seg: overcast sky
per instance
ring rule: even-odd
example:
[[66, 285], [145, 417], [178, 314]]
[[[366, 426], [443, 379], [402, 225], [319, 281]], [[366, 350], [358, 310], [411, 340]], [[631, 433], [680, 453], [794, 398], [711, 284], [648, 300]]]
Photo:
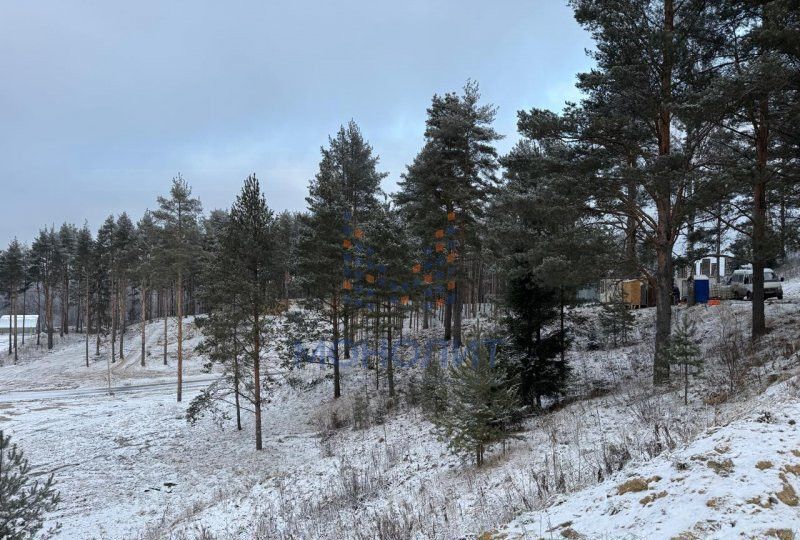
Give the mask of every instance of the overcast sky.
[[253, 171], [260, 177], [272, 209], [304, 209], [307, 184], [317, 168], [320, 147], [340, 125], [354, 118], [381, 158], [381, 169], [390, 173], [383, 187], [390, 191], [421, 145], [426, 108], [432, 94], [461, 89], [468, 77], [479, 81], [484, 99], [499, 106], [496, 128], [508, 137], [499, 146], [505, 152], [515, 140], [516, 110], [534, 107], [560, 107], [565, 99], [575, 98], [574, 75], [590, 66], [583, 50], [591, 44], [562, 0], [405, 0], [401, 2], [377, 0], [247, 0], [221, 1], [143, 0], [135, 2], [43, 0], [24, 2], [0, 1], [0, 174], [3, 217], [0, 223], [0, 241], [4, 247], [15, 236], [28, 243], [44, 224], [87, 221], [94, 230], [107, 215], [127, 211], [135, 220], [165, 192], [174, 174], [182, 172], [207, 210], [229, 207], [246, 176]]

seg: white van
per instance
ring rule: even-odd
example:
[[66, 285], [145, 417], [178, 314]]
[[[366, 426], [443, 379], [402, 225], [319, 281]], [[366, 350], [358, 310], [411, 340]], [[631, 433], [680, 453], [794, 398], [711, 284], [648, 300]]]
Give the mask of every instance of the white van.
[[[752, 283], [752, 265], [748, 264], [742, 266], [733, 272], [726, 282], [731, 288], [733, 298], [750, 300], [752, 297], [752, 292], [753, 288]], [[779, 278], [775, 272], [769, 268], [764, 268], [764, 298], [775, 297], [782, 300], [783, 296], [782, 284], [783, 278]]]

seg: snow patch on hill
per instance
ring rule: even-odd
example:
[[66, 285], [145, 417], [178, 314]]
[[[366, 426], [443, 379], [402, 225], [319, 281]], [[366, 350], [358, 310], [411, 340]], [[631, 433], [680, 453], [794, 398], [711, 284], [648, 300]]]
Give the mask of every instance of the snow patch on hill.
[[632, 470], [620, 473], [595, 486], [570, 496], [562, 496], [541, 511], [527, 513], [488, 538], [608, 538], [629, 539], [652, 538], [767, 538], [793, 538], [800, 525], [800, 510], [798, 498], [800, 491], [800, 409], [797, 381], [793, 379], [771, 392], [782, 397], [764, 400], [763, 408], [723, 427], [707, 430], [704, 435], [686, 447], [659, 457]]

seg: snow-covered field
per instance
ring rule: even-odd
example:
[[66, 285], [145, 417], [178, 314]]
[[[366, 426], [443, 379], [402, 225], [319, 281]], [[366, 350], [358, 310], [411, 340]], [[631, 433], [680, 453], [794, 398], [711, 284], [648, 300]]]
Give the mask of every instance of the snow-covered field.
[[[772, 331], [759, 350], [749, 352], [745, 386], [729, 392], [730, 367], [716, 358], [733, 336], [746, 337], [749, 303], [739, 302], [690, 309], [708, 356], [704, 379], [692, 382], [689, 406], [684, 406], [680, 390], [654, 391], [649, 384], [653, 309], [637, 311], [637, 337], [631, 345], [611, 350], [585, 351], [583, 335], [569, 355], [575, 369], [573, 396], [552, 413], [531, 418], [514, 440], [492, 452], [480, 471], [452, 456], [408, 398], [401, 397], [391, 410], [385, 409], [384, 389], [375, 392], [374, 371], [351, 367], [343, 373], [343, 399], [331, 401], [331, 381], [314, 367], [285, 374], [269, 363], [277, 382], [269, 387], [264, 416], [264, 451], [255, 452], [250, 415], [246, 413], [244, 431], [237, 431], [233, 420], [207, 417], [190, 426], [184, 418], [189, 399], [215, 375], [202, 372], [203, 359], [191, 353], [186, 363], [187, 390], [183, 403], [175, 403], [175, 324], [168, 330], [169, 366], [162, 366], [163, 322], [148, 325], [148, 367], [140, 367], [138, 326], [128, 328], [125, 360], [112, 366], [113, 395], [107, 395], [107, 350], [84, 368], [82, 336], [68, 336], [49, 352], [26, 345], [20, 366], [0, 366], [0, 428], [10, 433], [40, 472], [54, 472], [63, 501], [47, 524], [61, 523], [62, 538], [393, 538], [532, 537], [641, 538], [763, 536], [770, 529], [800, 529], [799, 511], [777, 495], [800, 487], [798, 479], [800, 402], [797, 385], [800, 332], [800, 285], [786, 282], [786, 300], [768, 302], [767, 315]], [[649, 480], [644, 490], [617, 495], [620, 485], [634, 477]], [[398, 384], [402, 392], [418, 372], [400, 369]], [[189, 350], [200, 340], [191, 321], [186, 322]], [[355, 410], [368, 411], [358, 430], [354, 424]], [[755, 468], [758, 461], [771, 461], [771, 467]], [[579, 310], [591, 320], [593, 308]]]

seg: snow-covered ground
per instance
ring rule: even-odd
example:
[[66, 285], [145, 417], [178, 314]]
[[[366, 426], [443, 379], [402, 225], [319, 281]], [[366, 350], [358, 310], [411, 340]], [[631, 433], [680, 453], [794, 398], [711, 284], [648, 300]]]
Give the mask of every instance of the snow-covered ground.
[[767, 398], [758, 400], [761, 408], [723, 427], [710, 429], [688, 446], [659, 457], [634, 469], [624, 471], [601, 483], [571, 496], [560, 497], [542, 510], [525, 514], [494, 534], [494, 538], [616, 538], [623, 539], [668, 538], [793, 538], [800, 525], [799, 497], [800, 489], [800, 408], [797, 380], [790, 384], [782, 383]]
[[[0, 366], [0, 428], [10, 433], [40, 472], [54, 472], [63, 501], [48, 523], [60, 523], [62, 538], [452, 538], [490, 536], [618, 538], [728, 537], [742, 533], [757, 537], [769, 529], [800, 528], [798, 511], [776, 496], [787, 485], [800, 490], [793, 466], [800, 462], [800, 436], [793, 421], [800, 419], [797, 383], [800, 342], [800, 285], [787, 281], [785, 301], [769, 300], [766, 312], [772, 331], [760, 349], [748, 353], [747, 383], [735, 392], [728, 391], [731, 368], [718, 359], [720, 349], [731, 344], [731, 335], [746, 338], [749, 304], [743, 301], [690, 309], [708, 356], [704, 379], [692, 382], [689, 407], [683, 405], [681, 391], [654, 391], [649, 384], [653, 310], [638, 310], [636, 339], [629, 345], [611, 350], [585, 351], [586, 333], [568, 355], [574, 366], [573, 396], [553, 412], [532, 418], [504, 448], [495, 448], [480, 471], [452, 456], [408, 397], [401, 397], [390, 411], [385, 409], [385, 388], [375, 392], [374, 371], [349, 367], [343, 374], [343, 399], [331, 401], [331, 382], [315, 367], [284, 374], [272, 360], [267, 366], [276, 374], [264, 412], [264, 452], [254, 451], [251, 416], [246, 413], [241, 433], [232, 419], [207, 417], [190, 426], [184, 418], [189, 401], [213, 374], [202, 372], [203, 359], [191, 352], [186, 363], [187, 389], [183, 404], [175, 403], [175, 321], [168, 327], [169, 366], [162, 366], [163, 322], [148, 325], [148, 367], [139, 367], [139, 327], [131, 325], [126, 336], [126, 359], [112, 366], [113, 395], [106, 394], [107, 350], [84, 367], [82, 336], [68, 336], [49, 352], [26, 347], [19, 366]], [[644, 491], [615, 495], [619, 485], [633, 478], [650, 479]], [[398, 387], [404, 392], [417, 371], [400, 369]], [[191, 321], [186, 322], [189, 351], [200, 340]], [[577, 310], [587, 318], [580, 328], [592, 325], [594, 308]], [[353, 426], [358, 409], [368, 418]], [[757, 461], [771, 461], [771, 467], [755, 468]]]

